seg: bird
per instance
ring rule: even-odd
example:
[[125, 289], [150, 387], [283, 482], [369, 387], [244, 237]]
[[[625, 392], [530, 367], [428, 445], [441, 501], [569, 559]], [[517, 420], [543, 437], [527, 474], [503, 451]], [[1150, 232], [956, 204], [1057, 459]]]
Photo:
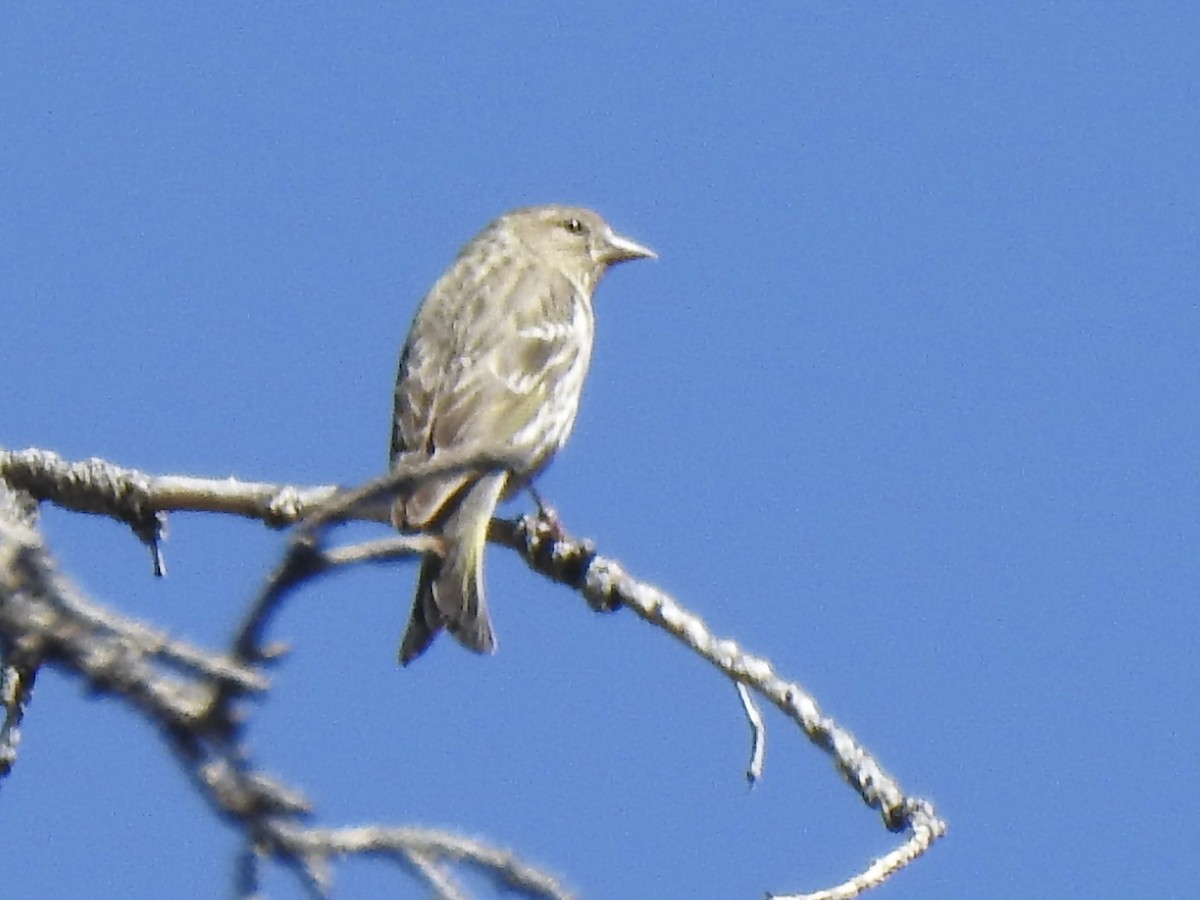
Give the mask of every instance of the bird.
[[572, 431], [592, 351], [594, 332], [593, 293], [612, 264], [657, 256], [652, 249], [617, 233], [598, 213], [582, 207], [552, 204], [516, 209], [497, 217], [469, 242], [420, 303], [401, 351], [394, 394], [390, 462], [439, 459], [446, 452], [504, 455], [510, 467], [500, 471], [466, 471], [428, 480], [394, 499], [391, 522], [399, 529], [438, 535], [442, 552], [422, 556], [410, 619], [398, 651], [403, 666], [420, 656], [444, 627], [464, 647], [481, 654], [495, 652], [496, 640], [484, 593], [483, 558], [489, 522], [498, 503], [531, 484], [564, 444]]

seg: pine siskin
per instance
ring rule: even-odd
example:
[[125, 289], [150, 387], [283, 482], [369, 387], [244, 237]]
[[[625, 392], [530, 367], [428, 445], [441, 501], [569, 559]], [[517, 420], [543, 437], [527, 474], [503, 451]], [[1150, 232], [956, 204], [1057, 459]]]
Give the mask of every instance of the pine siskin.
[[651, 250], [614, 232], [599, 215], [587, 209], [549, 205], [515, 210], [495, 220], [461, 250], [455, 262], [428, 293], [417, 312], [400, 357], [392, 427], [391, 460], [417, 453], [436, 458], [439, 451], [516, 452], [521, 463], [511, 471], [460, 474], [429, 482], [395, 502], [392, 519], [399, 529], [432, 531], [443, 538], [446, 556], [429, 555], [422, 560], [411, 618], [398, 654], [403, 665], [421, 655], [443, 626], [463, 645], [477, 652], [493, 652], [496, 644], [485, 601], [482, 563], [488, 525], [497, 503], [531, 481], [565, 442], [572, 430], [592, 349], [594, 327], [592, 295], [607, 268], [616, 262], [656, 256]]

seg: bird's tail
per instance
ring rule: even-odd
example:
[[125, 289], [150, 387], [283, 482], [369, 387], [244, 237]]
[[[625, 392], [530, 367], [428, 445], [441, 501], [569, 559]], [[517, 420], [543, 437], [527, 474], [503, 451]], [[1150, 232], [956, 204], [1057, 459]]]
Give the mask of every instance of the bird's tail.
[[454, 500], [455, 507], [444, 519], [439, 532], [445, 544], [445, 557], [428, 555], [422, 561], [411, 617], [400, 647], [399, 656], [401, 664], [406, 665], [426, 650], [443, 626], [465, 647], [479, 653], [494, 653], [496, 643], [487, 609], [483, 580], [483, 559], [488, 525], [505, 486], [507, 473], [499, 472], [485, 475], [472, 483]]

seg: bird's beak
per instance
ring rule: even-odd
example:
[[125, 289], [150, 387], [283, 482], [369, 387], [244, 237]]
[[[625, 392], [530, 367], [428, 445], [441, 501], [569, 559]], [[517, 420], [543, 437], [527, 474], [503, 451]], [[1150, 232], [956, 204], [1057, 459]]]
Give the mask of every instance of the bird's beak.
[[604, 260], [610, 264], [625, 261], [645, 258], [656, 259], [657, 255], [653, 250], [627, 237], [618, 234], [610, 230], [605, 240]]

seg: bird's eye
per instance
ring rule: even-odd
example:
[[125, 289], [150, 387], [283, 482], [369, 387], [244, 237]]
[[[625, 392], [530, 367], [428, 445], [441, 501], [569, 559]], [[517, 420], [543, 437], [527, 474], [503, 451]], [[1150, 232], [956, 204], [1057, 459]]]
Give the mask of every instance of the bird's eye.
[[585, 229], [583, 224], [578, 218], [569, 218], [562, 223], [563, 226], [569, 233], [578, 235], [584, 233]]

